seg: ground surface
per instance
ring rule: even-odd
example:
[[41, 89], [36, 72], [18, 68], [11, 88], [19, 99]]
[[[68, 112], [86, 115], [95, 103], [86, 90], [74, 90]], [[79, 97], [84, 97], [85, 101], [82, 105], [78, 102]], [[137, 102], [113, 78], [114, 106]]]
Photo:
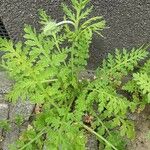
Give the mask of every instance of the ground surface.
[[150, 133], [150, 106], [149, 106], [147, 107], [146, 107], [144, 111], [142, 113], [133, 115], [132, 118], [135, 122], [136, 130], [136, 139], [128, 144], [128, 150], [150, 150], [150, 135], [148, 139], [148, 133]]
[[[0, 81], [1, 79], [0, 86], [0, 120], [7, 120], [5, 119], [13, 120], [15, 116], [15, 115], [20, 114], [24, 116], [26, 122], [28, 122], [29, 117], [31, 114], [33, 109], [33, 105], [31, 105], [28, 101], [25, 103], [20, 103], [22, 102], [18, 101], [17, 105], [14, 105], [10, 104], [4, 100], [4, 94], [8, 92], [10, 89], [12, 82], [7, 78], [5, 73], [4, 72], [0, 72]], [[150, 150], [150, 139], [147, 138], [148, 133], [150, 130], [150, 106], [147, 106], [144, 111], [139, 114], [136, 114], [130, 115], [130, 119], [134, 120], [136, 128], [136, 139], [133, 141], [128, 143], [128, 145], [127, 149], [130, 150]], [[0, 129], [0, 150], [8, 150], [8, 145], [14, 141], [16, 140], [16, 139], [19, 135], [21, 130], [23, 130], [24, 126], [23, 127], [19, 127], [12, 123], [11, 126], [12, 127], [10, 131], [6, 133], [2, 132], [4, 131]], [[87, 145], [90, 145], [87, 150], [97, 150], [97, 143], [94, 141], [95, 137], [90, 136], [89, 138], [90, 140]]]
[[[9, 80], [11, 79], [8, 79], [6, 73], [4, 72], [0, 72], [0, 121], [9, 119], [12, 123], [14, 119], [17, 114], [21, 115], [26, 120], [24, 121], [28, 121], [29, 117], [31, 114], [33, 109], [33, 105], [32, 105], [27, 101], [24, 103], [23, 103], [19, 100], [16, 105], [8, 103], [3, 96], [10, 91], [11, 85], [14, 83]], [[8, 145], [13, 142], [18, 138], [20, 131], [22, 128], [23, 127], [19, 127], [15, 125], [17, 124], [11, 123], [11, 130], [8, 132], [4, 132], [1, 128], [0, 131], [0, 150], [8, 150]]]

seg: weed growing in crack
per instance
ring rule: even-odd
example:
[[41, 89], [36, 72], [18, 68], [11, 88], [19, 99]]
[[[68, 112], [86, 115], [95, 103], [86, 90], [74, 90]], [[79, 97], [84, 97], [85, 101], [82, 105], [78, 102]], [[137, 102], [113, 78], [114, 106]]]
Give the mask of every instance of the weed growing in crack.
[[[125, 146], [123, 142], [124, 135], [129, 138], [134, 138], [135, 135], [133, 122], [127, 117], [127, 113], [131, 111], [134, 112], [143, 104], [143, 100], [135, 100], [135, 98], [129, 99], [122, 94], [119, 94], [118, 89], [122, 88], [129, 91], [129, 83], [123, 86], [122, 79], [137, 66], [139, 61], [147, 57], [148, 53], [145, 46], [135, 49], [134, 48], [129, 52], [125, 49], [121, 52], [120, 50], [116, 50], [114, 56], [110, 54], [108, 56], [103, 62], [101, 66], [97, 68], [94, 72], [93, 78], [89, 78], [79, 79], [79, 74], [86, 69], [89, 56], [89, 47], [91, 43], [93, 34], [94, 33], [101, 35], [101, 31], [106, 27], [106, 23], [102, 17], [98, 16], [88, 19], [87, 18], [91, 12], [93, 7], [88, 7], [87, 5], [90, 0], [71, 0], [72, 4], [70, 8], [63, 4], [63, 10], [65, 14], [64, 20], [58, 23], [50, 18], [42, 9], [40, 12], [40, 22], [42, 25], [42, 32], [38, 33], [35, 28], [31, 27], [30, 25], [26, 25], [24, 29], [25, 35], [24, 34], [25, 41], [24, 43], [20, 42], [14, 45], [12, 41], [0, 38], [0, 50], [5, 52], [2, 59], [2, 65], [7, 71], [10, 77], [15, 80], [15, 82], [11, 91], [6, 97], [11, 101], [16, 102], [20, 96], [23, 100], [30, 99], [31, 102], [40, 106], [40, 111], [35, 114], [35, 118], [28, 129], [20, 137], [16, 144], [10, 148], [13, 149], [21, 150], [50, 149], [84, 150], [87, 140], [85, 132], [86, 131], [97, 136], [97, 140], [99, 140], [103, 149], [123, 150]], [[133, 75], [133, 80], [134, 84], [131, 84], [131, 88], [137, 88], [144, 91], [141, 94], [149, 98], [149, 89], [147, 89], [147, 82], [149, 82], [149, 77], [140, 71], [141, 72]], [[150, 100], [145, 100], [144, 106]]]

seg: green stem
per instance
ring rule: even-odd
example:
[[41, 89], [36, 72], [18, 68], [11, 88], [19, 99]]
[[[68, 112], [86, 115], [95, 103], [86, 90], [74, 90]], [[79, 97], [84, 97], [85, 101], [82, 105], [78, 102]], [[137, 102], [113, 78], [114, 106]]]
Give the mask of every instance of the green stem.
[[[47, 93], [43, 87], [39, 86], [39, 87], [43, 92], [44, 93], [46, 94], [48, 100], [50, 97], [48, 93]], [[53, 101], [49, 101], [50, 104], [55, 107], [58, 112], [59, 112], [59, 108]]]
[[56, 34], [53, 34], [53, 36], [56, 47], [61, 54], [61, 50], [58, 43], [56, 36]]
[[[79, 22], [80, 21], [79, 18], [80, 14], [80, 10], [77, 10], [76, 16], [76, 20], [74, 24], [75, 30], [75, 34], [78, 30]], [[72, 73], [72, 77], [73, 77], [74, 63], [74, 42], [73, 44], [72, 48], [73, 46], [73, 51], [71, 51], [71, 65]], [[78, 35], [77, 34], [77, 36], [78, 36]], [[75, 38], [76, 40], [76, 37]]]
[[104, 138], [100, 135], [94, 131], [94, 130], [87, 126], [83, 124], [81, 124], [83, 127], [91, 133], [95, 135], [100, 139], [104, 141], [104, 142], [110, 146], [115, 150], [119, 150], [117, 148]]
[[78, 30], [78, 28], [80, 20], [79, 18], [81, 11], [79, 8], [76, 13], [76, 17], [75, 26], [75, 30]]
[[65, 21], [60, 21], [62, 22], [57, 23], [57, 27], [58, 26], [65, 24], [70, 24], [74, 25], [74, 22], [67, 20], [63, 20]]
[[[55, 107], [58, 113], [59, 113], [59, 108], [56, 103], [55, 105], [55, 102], [51, 101], [49, 101], [49, 102], [50, 106], [51, 106]], [[49, 96], [47, 92], [46, 91], [46, 95], [49, 100]]]
[[73, 68], [74, 63], [74, 59], [73, 54], [74, 48], [73, 46], [73, 51], [71, 51], [71, 65], [72, 77], [73, 79], [73, 74], [74, 66]]
[[[74, 99], [72, 99], [67, 109], [66, 110], [65, 114], [62, 119], [62, 123], [64, 122], [67, 116], [71, 106], [72, 106], [72, 105], [74, 101]], [[61, 124], [60, 129], [58, 134], [60, 139], [62, 132], [62, 124]]]
[[17, 150], [23, 150], [28, 146], [30, 145], [43, 135], [45, 130], [46, 130], [47, 127], [46, 127], [42, 129], [35, 138], [34, 138], [29, 142], [19, 149]]
[[101, 120], [96, 114], [96, 117], [101, 124], [105, 129], [109, 135], [111, 135], [108, 129]]
[[40, 82], [42, 83], [48, 83], [53, 82], [59, 80], [57, 79], [53, 79], [49, 80], [44, 80]]
[[[57, 34], [53, 34], [53, 36], [55, 43], [57, 50], [58, 48], [59, 53], [62, 53], [60, 48], [58, 42], [56, 35]], [[63, 62], [65, 66], [67, 65], [64, 59], [64, 62]]]

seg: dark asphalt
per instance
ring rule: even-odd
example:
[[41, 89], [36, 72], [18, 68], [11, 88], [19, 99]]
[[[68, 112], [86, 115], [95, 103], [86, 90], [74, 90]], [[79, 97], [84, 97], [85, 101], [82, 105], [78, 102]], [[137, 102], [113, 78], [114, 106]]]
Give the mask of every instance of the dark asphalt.
[[[93, 15], [103, 15], [107, 23], [110, 28], [105, 30], [103, 34], [106, 38], [97, 37], [99, 36], [94, 36], [93, 41], [91, 48], [91, 56], [89, 66], [91, 68], [95, 68], [101, 60], [105, 57], [108, 52], [114, 51], [115, 48], [122, 48], [124, 47], [129, 48], [139, 46], [146, 43], [150, 42], [150, 0], [91, 0], [94, 6], [94, 10]], [[0, 0], [0, 15], [11, 38], [16, 39], [16, 40], [21, 39], [24, 24], [32, 24], [38, 28], [38, 20], [37, 9], [41, 8], [45, 9], [48, 13], [50, 15], [59, 21], [62, 17], [62, 11], [60, 7], [61, 2], [66, 1], [64, 2], [69, 2], [69, 0]]]

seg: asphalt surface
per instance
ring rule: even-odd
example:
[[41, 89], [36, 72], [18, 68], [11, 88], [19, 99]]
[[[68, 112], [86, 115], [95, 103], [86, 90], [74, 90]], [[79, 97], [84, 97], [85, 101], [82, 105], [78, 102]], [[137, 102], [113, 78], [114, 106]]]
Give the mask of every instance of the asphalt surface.
[[[107, 22], [107, 26], [111, 28], [104, 30], [103, 34], [106, 38], [102, 38], [98, 36], [94, 36], [93, 41], [91, 48], [91, 57], [89, 63], [89, 69], [95, 68], [104, 57], [106, 57], [107, 53], [114, 51], [115, 48], [119, 48], [121, 49], [124, 47], [130, 49], [130, 48], [139, 46], [146, 43], [150, 42], [150, 0], [91, 0], [91, 2], [94, 6], [93, 16], [96, 15], [100, 15], [104, 16], [104, 17]], [[62, 11], [60, 6], [61, 2], [69, 3], [69, 0], [0, 0], [0, 15], [11, 38], [16, 40], [21, 39], [22, 35], [23, 29], [24, 24], [29, 24], [34, 25], [37, 29], [39, 28], [38, 23], [38, 17], [37, 13], [38, 9], [42, 8], [48, 12], [53, 18], [57, 20], [61, 20], [62, 16]]]

